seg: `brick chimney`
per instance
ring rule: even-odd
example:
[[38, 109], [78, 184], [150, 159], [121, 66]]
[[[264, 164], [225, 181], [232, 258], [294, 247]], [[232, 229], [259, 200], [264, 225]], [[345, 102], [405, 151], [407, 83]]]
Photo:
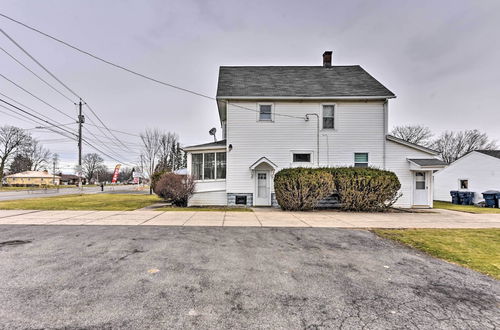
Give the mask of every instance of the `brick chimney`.
[[332, 51], [325, 51], [323, 55], [323, 67], [331, 67], [332, 65]]

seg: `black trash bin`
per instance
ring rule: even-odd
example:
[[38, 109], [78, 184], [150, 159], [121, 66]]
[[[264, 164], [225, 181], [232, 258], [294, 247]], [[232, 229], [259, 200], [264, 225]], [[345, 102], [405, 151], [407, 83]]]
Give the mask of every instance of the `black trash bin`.
[[459, 198], [459, 203], [462, 205], [473, 205], [473, 192], [465, 191], [460, 191], [458, 192]]
[[490, 190], [482, 193], [483, 197], [485, 200], [485, 206], [488, 207], [492, 208], [499, 207], [497, 196], [498, 195], [500, 195], [500, 191], [494, 190]]
[[456, 191], [450, 191], [450, 194], [452, 198], [452, 203], [455, 204], [459, 204], [459, 197], [458, 193], [460, 192]]
[[500, 193], [497, 193], [496, 196], [496, 204], [499, 209], [500, 207]]

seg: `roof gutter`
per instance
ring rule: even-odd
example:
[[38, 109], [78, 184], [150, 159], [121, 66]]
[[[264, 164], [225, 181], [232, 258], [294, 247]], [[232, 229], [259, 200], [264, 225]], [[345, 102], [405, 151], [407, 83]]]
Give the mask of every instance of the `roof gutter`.
[[313, 97], [289, 96], [217, 96], [216, 99], [219, 100], [383, 100], [395, 98], [397, 97], [394, 95], [390, 95], [388, 96], [335, 96]]

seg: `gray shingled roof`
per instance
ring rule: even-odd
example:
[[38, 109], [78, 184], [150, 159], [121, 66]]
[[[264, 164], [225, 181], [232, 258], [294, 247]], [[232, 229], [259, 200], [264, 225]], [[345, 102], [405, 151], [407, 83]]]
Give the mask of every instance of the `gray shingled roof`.
[[254, 66], [220, 67], [217, 97], [241, 96], [248, 97], [268, 97], [272, 96], [281, 97], [354, 97], [359, 96], [392, 97], [396, 96], [357, 64], [352, 66], [334, 66], [330, 67], [316, 66]]
[[430, 159], [407, 159], [410, 161], [420, 166], [443, 166], [447, 165], [447, 163], [441, 160], [433, 158], [428, 158]]
[[184, 147], [183, 149], [197, 148], [204, 147], [208, 148], [215, 147], [221, 147], [226, 145], [226, 139], [215, 142], [205, 143], [203, 144], [195, 145]]
[[498, 158], [500, 159], [500, 150], [476, 150], [476, 151], [493, 157]]

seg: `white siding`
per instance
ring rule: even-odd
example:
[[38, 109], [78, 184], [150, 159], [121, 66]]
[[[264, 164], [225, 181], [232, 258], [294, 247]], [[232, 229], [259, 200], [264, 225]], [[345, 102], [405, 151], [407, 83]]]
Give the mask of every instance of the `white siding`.
[[473, 152], [468, 155], [458, 160], [435, 174], [435, 180], [434, 191], [436, 200], [451, 201], [450, 190], [459, 190], [459, 179], [468, 179], [469, 183], [469, 191], [475, 192], [474, 203], [484, 200], [481, 193], [488, 190], [500, 190], [500, 159], [476, 152]]
[[[433, 158], [430, 154], [404, 145], [391, 141], [387, 141], [386, 150], [387, 150], [386, 169], [395, 173], [398, 177], [401, 184], [401, 188], [400, 192], [402, 195], [394, 206], [403, 207], [411, 207], [413, 204], [413, 174], [410, 170], [410, 164], [407, 159], [410, 158]], [[432, 181], [430, 187], [432, 192]]]
[[[231, 144], [233, 148], [228, 152], [227, 187], [227, 193], [254, 193], [254, 180], [251, 176], [250, 166], [261, 157], [266, 157], [280, 168], [292, 167], [292, 151], [308, 151], [313, 153], [311, 166], [315, 166], [317, 154], [316, 139], [317, 118], [312, 115], [307, 123], [304, 119], [306, 113], [316, 113], [321, 116], [322, 102], [273, 102], [274, 122], [259, 122], [257, 112], [246, 110], [241, 107], [257, 110], [257, 102], [232, 102], [228, 104], [227, 115], [227, 145]], [[385, 138], [384, 125], [384, 106], [382, 101], [350, 102], [336, 102], [335, 117], [335, 130], [320, 130], [320, 166], [327, 166], [327, 134], [329, 149], [329, 166], [353, 166], [355, 152], [368, 152], [370, 166], [383, 168], [383, 146]], [[300, 118], [281, 117], [280, 114], [292, 115]]]
[[227, 195], [225, 189], [220, 191], [200, 192], [195, 193], [188, 201], [188, 206], [207, 206], [212, 205], [223, 206], [227, 205]]

